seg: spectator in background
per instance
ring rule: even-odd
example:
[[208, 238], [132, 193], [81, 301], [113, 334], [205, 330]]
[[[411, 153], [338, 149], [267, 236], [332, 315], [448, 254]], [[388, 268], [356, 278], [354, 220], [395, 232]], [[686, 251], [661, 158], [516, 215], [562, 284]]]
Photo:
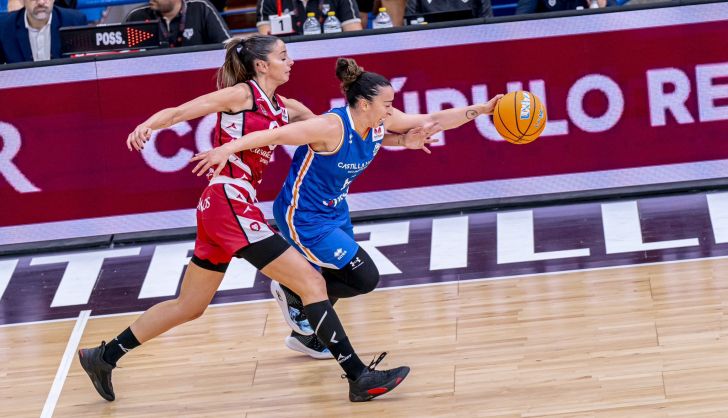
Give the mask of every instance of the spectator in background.
[[[437, 13], [442, 14], [443, 18], [437, 20], [447, 20], [478, 17], [492, 17], [491, 0], [471, 0], [467, 1], [459, 0], [407, 0], [405, 16], [409, 16], [433, 14]], [[450, 14], [453, 18], [448, 19], [446, 14]]]
[[[305, 2], [301, 0], [281, 0], [281, 13], [291, 15], [293, 29], [296, 34], [303, 34], [303, 24], [307, 17], [307, 13], [313, 12], [322, 24], [328, 11], [334, 11], [339, 21], [341, 22], [343, 31], [353, 31], [362, 29], [361, 20], [359, 16], [359, 10], [355, 0], [309, 0]], [[257, 0], [257, 27], [259, 32], [263, 34], [269, 35], [271, 31], [269, 16], [278, 14], [277, 0]]]
[[60, 27], [87, 25], [87, 17], [78, 11], [60, 8], [54, 5], [54, 0], [23, 0], [23, 8], [0, 17], [0, 63], [13, 63], [31, 61], [42, 61], [61, 57], [60, 32]]
[[167, 41], [170, 47], [175, 47], [208, 44], [221, 43], [231, 37], [226, 24], [218, 14], [214, 7], [207, 0], [150, 0], [149, 4], [130, 11], [123, 22], [160, 20], [160, 33], [162, 41]]
[[595, 8], [600, 8], [615, 5], [614, 0], [519, 0], [517, 5], [516, 14], [522, 14], [546, 12], [572, 10], [579, 8], [589, 9], [590, 7]]
[[492, 7], [491, 0], [471, 0], [474, 17], [479, 18], [493, 17], [493, 12]]
[[359, 12], [359, 16], [361, 21], [362, 28], [367, 28], [368, 26], [369, 13], [374, 12], [376, 13], [374, 9], [374, 4], [375, 4], [374, 0], [356, 0]]
[[24, 7], [23, 2], [22, 0], [8, 0], [7, 7], [7, 12], [12, 12], [18, 10], [19, 10]]

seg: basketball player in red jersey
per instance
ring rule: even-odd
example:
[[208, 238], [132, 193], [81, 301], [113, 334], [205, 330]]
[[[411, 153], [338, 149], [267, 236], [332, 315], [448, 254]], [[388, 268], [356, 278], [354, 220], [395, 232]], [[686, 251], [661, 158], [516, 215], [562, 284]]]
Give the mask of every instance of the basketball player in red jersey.
[[[110, 376], [120, 358], [134, 348], [176, 326], [201, 316], [213, 297], [233, 256], [245, 259], [267, 276], [279, 282], [302, 297], [303, 310], [321, 341], [325, 344], [344, 371], [349, 383], [349, 397], [351, 401], [366, 401], [392, 390], [408, 375], [409, 367], [402, 367], [382, 371], [374, 369], [385, 354], [365, 367], [355, 352], [328, 298], [325, 280], [307, 261], [280, 236], [272, 231], [259, 208], [255, 206], [256, 188], [270, 159], [273, 146], [249, 150], [231, 155], [220, 175], [212, 179], [200, 198], [197, 207], [197, 235], [193, 256], [188, 266], [177, 298], [159, 303], [149, 309], [108, 344], [102, 341], [98, 347], [79, 350], [79, 360], [98, 393], [109, 402], [116, 399]], [[153, 131], [187, 120], [218, 112], [218, 121], [215, 132], [215, 145], [219, 146], [254, 131], [273, 129], [291, 122], [311, 118], [314, 114], [300, 103], [275, 94], [276, 88], [288, 81], [293, 61], [288, 55], [285, 44], [275, 36], [255, 35], [244, 40], [236, 39], [228, 41], [225, 62], [218, 72], [218, 90], [176, 107], [162, 110], [141, 124], [127, 137], [128, 150], [141, 150]]]

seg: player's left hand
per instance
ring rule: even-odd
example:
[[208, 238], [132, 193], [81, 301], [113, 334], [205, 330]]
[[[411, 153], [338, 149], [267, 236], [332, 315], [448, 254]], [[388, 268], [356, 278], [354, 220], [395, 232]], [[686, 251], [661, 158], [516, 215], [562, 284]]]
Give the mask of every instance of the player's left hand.
[[409, 149], [421, 149], [426, 153], [431, 154], [431, 152], [426, 146], [439, 141], [430, 137], [443, 130], [442, 127], [437, 123], [431, 123], [424, 126], [412, 128], [406, 133], [404, 135], [403, 142], [403, 146]]
[[192, 171], [192, 173], [198, 176], [202, 175], [212, 168], [214, 171], [212, 177], [217, 177], [227, 162], [230, 154], [222, 147], [217, 147], [207, 151], [196, 154], [189, 162], [199, 161]]
[[486, 115], [490, 115], [494, 113], [494, 110], [497, 103], [504, 95], [505, 94], [497, 94], [496, 96], [492, 97], [489, 101], [482, 105], [483, 107], [481, 114]]

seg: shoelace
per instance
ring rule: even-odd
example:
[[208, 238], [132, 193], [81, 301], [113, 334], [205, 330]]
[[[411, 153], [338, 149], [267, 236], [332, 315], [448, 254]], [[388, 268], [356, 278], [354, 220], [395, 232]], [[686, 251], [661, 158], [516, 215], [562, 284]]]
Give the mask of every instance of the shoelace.
[[367, 367], [368, 370], [373, 371], [374, 371], [375, 368], [382, 360], [387, 354], [387, 352], [382, 352], [376, 360], [373, 359]]
[[[376, 371], [375, 368], [383, 359], [387, 354], [387, 352], [382, 352], [379, 356], [378, 358], [372, 360], [368, 366], [366, 368], [367, 370], [372, 371], [380, 372], [381, 374], [381, 371]], [[346, 374], [342, 374], [340, 378], [344, 379], [348, 377]]]

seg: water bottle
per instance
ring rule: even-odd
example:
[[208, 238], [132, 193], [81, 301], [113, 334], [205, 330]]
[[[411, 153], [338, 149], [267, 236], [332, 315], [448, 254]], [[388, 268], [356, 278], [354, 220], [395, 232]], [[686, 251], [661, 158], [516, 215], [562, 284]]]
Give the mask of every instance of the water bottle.
[[334, 11], [328, 11], [328, 16], [325, 20], [323, 26], [323, 33], [338, 33], [342, 32], [342, 28], [340, 22], [336, 16]]
[[382, 7], [378, 9], [379, 12], [376, 17], [372, 25], [373, 29], [385, 28], [389, 28], [393, 27], [393, 24], [390, 15], [387, 13], [386, 8]]
[[321, 33], [321, 27], [318, 20], [316, 18], [314, 12], [309, 12], [305, 21], [303, 25], [303, 35], [316, 35]]

